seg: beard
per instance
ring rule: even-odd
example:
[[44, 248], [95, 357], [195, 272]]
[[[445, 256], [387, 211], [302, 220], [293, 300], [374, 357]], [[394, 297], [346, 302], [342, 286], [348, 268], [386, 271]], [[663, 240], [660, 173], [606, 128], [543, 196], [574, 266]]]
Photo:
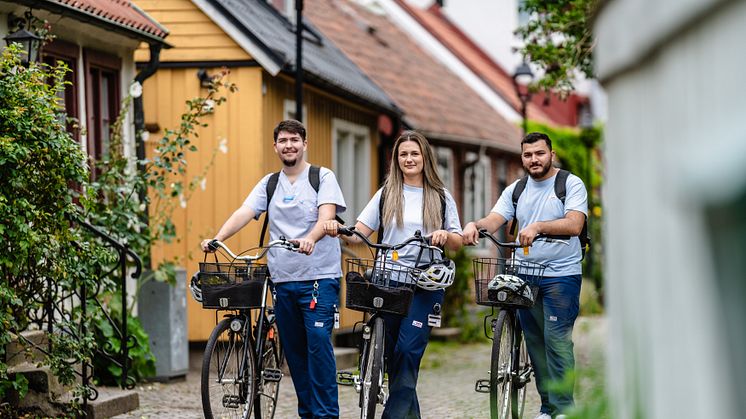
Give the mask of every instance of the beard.
[[284, 166], [291, 167], [295, 166], [298, 160], [297, 158], [288, 159], [284, 158], [282, 158], [282, 162]]
[[[533, 166], [525, 167], [526, 170], [533, 179], [540, 179], [542, 178], [551, 170], [552, 166], [552, 161], [551, 159], [545, 164], [547, 165], [537, 165]], [[530, 169], [533, 167], [538, 167], [536, 166], [541, 167], [541, 171], [537, 173], [531, 171]]]

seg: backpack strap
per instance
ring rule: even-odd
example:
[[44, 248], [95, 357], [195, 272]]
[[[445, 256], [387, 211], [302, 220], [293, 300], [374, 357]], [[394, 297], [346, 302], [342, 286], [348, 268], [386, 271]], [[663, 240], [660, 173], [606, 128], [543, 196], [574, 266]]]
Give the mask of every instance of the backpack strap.
[[269, 178], [266, 187], [267, 205], [267, 209], [265, 213], [264, 221], [260, 235], [259, 246], [262, 247], [264, 243], [264, 239], [267, 229], [268, 225], [269, 213], [269, 206], [277, 186], [279, 179], [280, 172], [274, 172]]
[[[309, 169], [309, 173], [308, 178], [309, 182], [313, 188], [318, 194], [320, 186], [320, 167], [312, 165]], [[335, 214], [335, 220], [341, 224], [345, 226], [345, 221], [338, 215]]]
[[554, 186], [555, 194], [560, 200], [564, 207], [566, 195], [566, 183], [570, 173], [568, 170], [560, 169], [556, 176]]
[[525, 176], [519, 180], [514, 189], [512, 195], [512, 201], [514, 209], [514, 217], [509, 228], [509, 233], [514, 236], [517, 232], [518, 223], [517, 220], [517, 204], [521, 194], [522, 194], [526, 187], [528, 180], [528, 176]]

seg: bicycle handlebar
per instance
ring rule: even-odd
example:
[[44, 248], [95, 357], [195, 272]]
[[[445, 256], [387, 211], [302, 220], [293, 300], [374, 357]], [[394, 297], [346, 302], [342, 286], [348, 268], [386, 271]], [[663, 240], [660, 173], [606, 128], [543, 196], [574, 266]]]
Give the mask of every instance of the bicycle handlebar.
[[[490, 234], [486, 229], [482, 228], [478, 230], [479, 237], [489, 238], [496, 246], [500, 247], [512, 249], [516, 249], [526, 247], [519, 243], [513, 242], [501, 242], [491, 234]], [[572, 237], [568, 235], [549, 235], [541, 233], [534, 238], [534, 241], [557, 242], [564, 242]]]
[[444, 253], [442, 249], [436, 246], [432, 246], [430, 242], [430, 237], [422, 236], [420, 230], [415, 231], [414, 235], [403, 242], [399, 244], [393, 245], [382, 243], [379, 244], [373, 243], [363, 234], [356, 230], [354, 226], [348, 227], [342, 226], [338, 228], [338, 233], [347, 236], [358, 236], [368, 247], [386, 251], [393, 251], [398, 250], [414, 242], [419, 243], [420, 247], [436, 251], [443, 257]]
[[266, 246], [262, 247], [261, 251], [255, 255], [247, 255], [239, 256], [234, 254], [225, 244], [218, 240], [213, 240], [208, 243], [208, 248], [214, 251], [221, 247], [231, 257], [235, 260], [255, 261], [260, 259], [266, 255], [270, 248], [277, 246], [284, 248], [291, 251], [294, 251], [300, 246], [296, 243], [292, 243], [283, 236], [282, 236], [277, 240], [271, 241]]

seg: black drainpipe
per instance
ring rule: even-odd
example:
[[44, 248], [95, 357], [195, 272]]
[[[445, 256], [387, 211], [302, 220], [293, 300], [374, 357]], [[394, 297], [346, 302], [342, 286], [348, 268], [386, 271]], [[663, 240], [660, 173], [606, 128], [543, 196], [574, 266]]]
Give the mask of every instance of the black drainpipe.
[[295, 85], [296, 107], [296, 120], [303, 122], [304, 117], [303, 112], [303, 70], [302, 57], [303, 35], [303, 0], [295, 0], [296, 12], [296, 70]]
[[[145, 168], [141, 162], [145, 160], [145, 146], [141, 136], [145, 128], [145, 124], [143, 104], [143, 94], [133, 99], [135, 132], [136, 154], [138, 162], [138, 170], [142, 172]], [[144, 68], [136, 75], [134, 80], [143, 85], [145, 80], [154, 74], [158, 68], [159, 64], [159, 60], [162, 44], [149, 43], [150, 56], [150, 60]], [[141, 255], [144, 267], [148, 270], [151, 266], [150, 255]], [[138, 194], [141, 202], [145, 202], [147, 190], [139, 190]], [[149, 209], [146, 204], [146, 208], [141, 216], [147, 225], [148, 222], [148, 213]]]

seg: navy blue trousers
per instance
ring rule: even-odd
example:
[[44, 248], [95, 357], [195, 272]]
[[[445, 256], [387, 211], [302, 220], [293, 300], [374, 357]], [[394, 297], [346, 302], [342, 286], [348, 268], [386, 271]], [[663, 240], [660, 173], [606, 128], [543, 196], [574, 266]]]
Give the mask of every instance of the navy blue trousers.
[[569, 374], [573, 372], [575, 364], [573, 351], [572, 332], [574, 324], [579, 312], [579, 298], [581, 283], [581, 274], [562, 277], [548, 277], [541, 280], [538, 294], [533, 308], [519, 310], [519, 318], [524, 334], [529, 355], [534, 368], [537, 389], [542, 401], [541, 412], [554, 415], [564, 412], [574, 405], [573, 396], [573, 383], [565, 383]]
[[420, 363], [428, 342], [431, 329], [428, 325], [428, 315], [433, 313], [434, 304], [443, 304], [444, 290], [430, 291], [417, 288], [407, 317], [388, 314], [383, 315], [386, 327], [386, 336], [385, 347], [389, 385], [389, 397], [381, 419], [399, 419], [420, 418], [420, 409], [416, 389]]
[[334, 319], [334, 306], [339, 304], [339, 294], [340, 286], [338, 278], [319, 279], [317, 303], [314, 309], [310, 309], [314, 280], [275, 284], [276, 297], [275, 306], [275, 313], [281, 341], [288, 364], [298, 401], [298, 414], [300, 418], [337, 418], [339, 414], [338, 396], [336, 380], [336, 366], [331, 338]]

